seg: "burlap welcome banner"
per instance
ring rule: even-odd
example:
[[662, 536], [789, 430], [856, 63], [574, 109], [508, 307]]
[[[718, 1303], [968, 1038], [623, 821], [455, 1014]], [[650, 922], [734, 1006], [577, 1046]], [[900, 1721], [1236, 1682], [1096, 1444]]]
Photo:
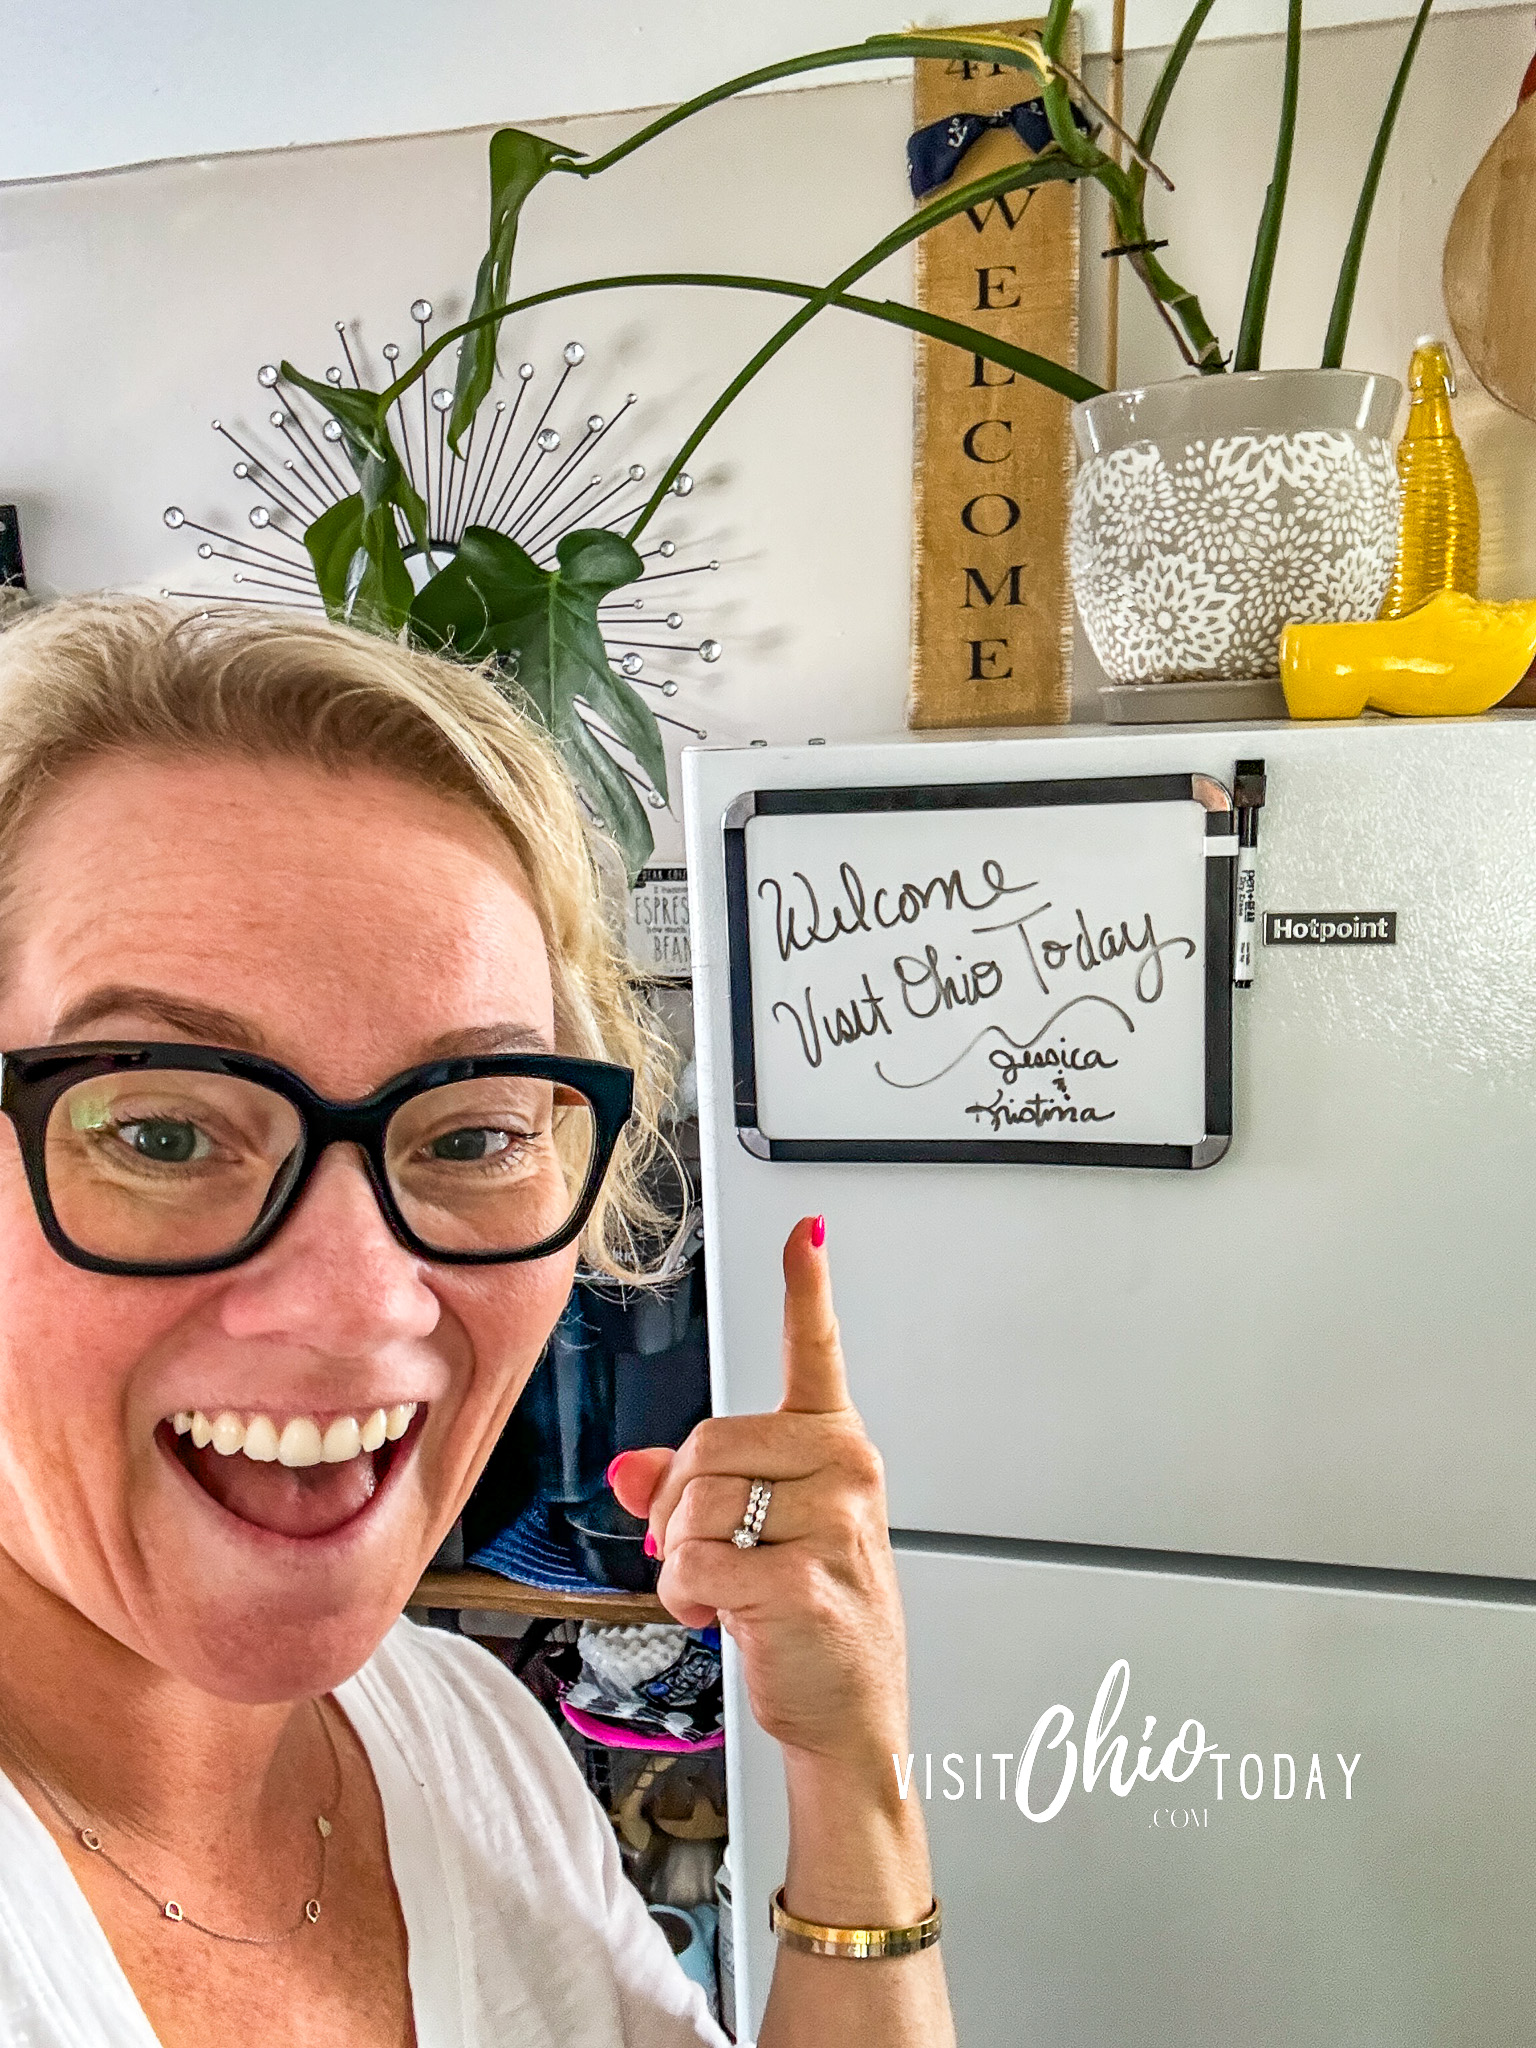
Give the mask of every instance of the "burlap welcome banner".
[[[1065, 561], [1071, 450], [1067, 400], [978, 357], [919, 338], [916, 355], [913, 671], [907, 719], [913, 727], [998, 726], [1063, 721], [1069, 714], [1071, 608]], [[930, 232], [917, 246], [917, 304], [1067, 364], [1076, 364], [1080, 206], [1075, 185], [1052, 184], [971, 208]], [[993, 114], [1032, 96], [1032, 76], [1004, 66], [935, 58], [915, 64], [914, 128], [970, 113]], [[1011, 127], [982, 133], [954, 175], [967, 181], [1022, 159], [1026, 149]], [[1041, 27], [1039, 21], [986, 24], [1010, 30]]]

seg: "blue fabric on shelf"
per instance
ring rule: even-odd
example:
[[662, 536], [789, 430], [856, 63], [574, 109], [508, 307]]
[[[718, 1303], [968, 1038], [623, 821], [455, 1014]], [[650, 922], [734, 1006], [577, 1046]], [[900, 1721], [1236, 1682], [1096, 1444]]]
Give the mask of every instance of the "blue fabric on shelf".
[[540, 1590], [578, 1594], [613, 1591], [586, 1578], [572, 1550], [550, 1532], [548, 1501], [540, 1495], [527, 1506], [513, 1524], [467, 1560], [473, 1566], [484, 1568]]

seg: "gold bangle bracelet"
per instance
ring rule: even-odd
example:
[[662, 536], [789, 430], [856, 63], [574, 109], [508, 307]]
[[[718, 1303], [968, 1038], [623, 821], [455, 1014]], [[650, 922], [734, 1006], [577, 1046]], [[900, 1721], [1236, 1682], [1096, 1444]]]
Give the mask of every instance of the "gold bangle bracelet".
[[785, 1909], [782, 1884], [770, 1900], [769, 1928], [783, 1945], [806, 1953], [860, 1960], [898, 1957], [916, 1953], [936, 1943], [941, 1935], [941, 1903], [935, 1898], [927, 1916], [915, 1924], [896, 1927], [835, 1927], [802, 1920]]

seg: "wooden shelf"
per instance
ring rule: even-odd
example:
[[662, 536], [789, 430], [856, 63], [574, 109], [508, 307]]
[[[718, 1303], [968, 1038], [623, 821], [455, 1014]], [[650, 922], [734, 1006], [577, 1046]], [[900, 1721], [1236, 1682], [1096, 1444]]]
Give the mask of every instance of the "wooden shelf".
[[655, 1596], [622, 1591], [575, 1594], [537, 1589], [475, 1567], [452, 1571], [429, 1571], [422, 1577], [410, 1606], [491, 1611], [551, 1618], [585, 1620], [607, 1625], [632, 1625], [669, 1621], [673, 1619]]

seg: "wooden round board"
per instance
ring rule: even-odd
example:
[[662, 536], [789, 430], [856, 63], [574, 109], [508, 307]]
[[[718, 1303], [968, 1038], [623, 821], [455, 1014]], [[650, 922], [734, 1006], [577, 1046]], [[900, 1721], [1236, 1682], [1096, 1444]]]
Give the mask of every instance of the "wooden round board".
[[1444, 249], [1443, 293], [1452, 330], [1476, 378], [1495, 398], [1521, 415], [1536, 421], [1536, 264], [1530, 255], [1536, 244], [1536, 100], [1533, 96], [1517, 109], [1480, 163], [1458, 203]]

